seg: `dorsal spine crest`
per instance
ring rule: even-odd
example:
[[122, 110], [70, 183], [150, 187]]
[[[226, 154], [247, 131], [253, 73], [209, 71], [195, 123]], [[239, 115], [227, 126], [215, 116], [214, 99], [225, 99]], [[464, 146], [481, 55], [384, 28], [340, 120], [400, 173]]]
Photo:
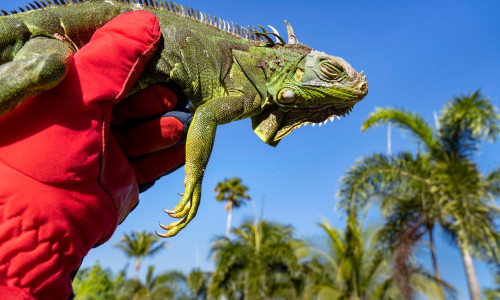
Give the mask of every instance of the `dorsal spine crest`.
[[[53, 7], [69, 5], [76, 5], [87, 2], [115, 2], [127, 4], [136, 4], [148, 8], [173, 13], [208, 25], [226, 32], [235, 37], [243, 38], [251, 42], [259, 45], [263, 44], [270, 47], [277, 45], [286, 45], [283, 39], [275, 29], [271, 25], [272, 32], [268, 32], [262, 25], [257, 25], [261, 28], [262, 32], [254, 27], [240, 27], [239, 24], [220, 19], [214, 16], [211, 16], [187, 6], [183, 6], [171, 1], [163, 0], [34, 0], [23, 8], [19, 7], [21, 13]], [[289, 23], [285, 21], [288, 30], [289, 44], [298, 44], [298, 40], [294, 34]], [[18, 10], [12, 10], [10, 14], [4, 10], [0, 11], [5, 16], [18, 14]], [[270, 36], [277, 37], [275, 43]]]

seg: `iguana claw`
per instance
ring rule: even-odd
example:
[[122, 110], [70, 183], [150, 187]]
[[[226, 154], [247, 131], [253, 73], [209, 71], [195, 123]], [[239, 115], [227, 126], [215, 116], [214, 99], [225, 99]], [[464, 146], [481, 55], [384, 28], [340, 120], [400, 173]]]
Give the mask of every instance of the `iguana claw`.
[[179, 213], [182, 211], [183, 211], [190, 199], [192, 194], [189, 191], [183, 194], [178, 194], [183, 196], [182, 197], [181, 201], [171, 210], [168, 210], [164, 209], [165, 212], [170, 215]]
[[163, 209], [164, 212], [170, 215], [170, 214], [174, 214], [176, 212], [173, 210]]
[[164, 224], [159, 223], [159, 226], [163, 229], [168, 231], [169, 230], [176, 226], [184, 220], [180, 220], [172, 223], [167, 226], [163, 225]]
[[184, 218], [180, 220], [172, 223], [167, 226], [160, 224], [158, 225], [164, 229], [168, 231], [164, 234], [161, 234], [156, 231], [154, 232], [159, 236], [165, 238], [174, 236], [190, 222], [185, 218]]
[[166, 238], [170, 237], [167, 232], [167, 234], [161, 234], [159, 233], [155, 230], [156, 235], [160, 236], [158, 237]]
[[186, 205], [182, 210], [183, 211], [178, 212], [172, 211], [167, 212], [168, 215], [174, 218], [181, 218], [185, 216], [189, 211], [190, 209], [190, 205]]
[[164, 209], [165, 212], [171, 216], [177, 218], [183, 218], [166, 226], [159, 223], [160, 227], [168, 231], [164, 234], [156, 233], [157, 235], [165, 238], [174, 236], [188, 224], [195, 216], [200, 203], [201, 189], [201, 184], [196, 184], [193, 193], [186, 192], [185, 195], [193, 195], [190, 197], [184, 197], [174, 210], [168, 210]]

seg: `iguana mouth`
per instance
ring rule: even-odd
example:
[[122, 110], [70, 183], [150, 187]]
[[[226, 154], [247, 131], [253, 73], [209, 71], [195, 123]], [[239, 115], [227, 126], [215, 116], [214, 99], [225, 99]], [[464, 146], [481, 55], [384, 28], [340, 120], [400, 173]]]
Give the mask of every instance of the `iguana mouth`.
[[292, 132], [293, 130], [309, 124], [315, 125], [318, 124], [320, 125], [325, 124], [329, 121], [332, 121], [336, 118], [340, 119], [340, 117], [350, 113], [355, 103], [351, 102], [347, 103], [339, 103], [321, 106], [314, 109], [292, 108], [288, 111], [283, 112], [284, 115], [282, 119], [283, 120], [275, 135], [269, 144], [276, 144], [284, 137]]

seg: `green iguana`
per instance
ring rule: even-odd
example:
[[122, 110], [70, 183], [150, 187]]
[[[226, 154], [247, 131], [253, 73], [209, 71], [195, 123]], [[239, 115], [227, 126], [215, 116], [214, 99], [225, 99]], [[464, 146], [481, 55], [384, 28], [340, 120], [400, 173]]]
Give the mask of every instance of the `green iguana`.
[[172, 217], [181, 219], [167, 226], [161, 225], [167, 232], [158, 236], [167, 237], [175, 235], [193, 219], [200, 203], [202, 179], [212, 150], [217, 125], [251, 117], [254, 132], [267, 144], [274, 146], [293, 130], [307, 124], [323, 123], [348, 113], [356, 103], [364, 98], [368, 91], [366, 76], [357, 72], [343, 59], [319, 52], [299, 43], [290, 25], [286, 22], [288, 33], [288, 44], [271, 25], [269, 31], [259, 25], [259, 29], [241, 27], [189, 8], [159, 0], [148, 0], [144, 3], [135, 3], [136, 0], [70, 0], [39, 0], [10, 14], [2, 10], [5, 16], [0, 17], [0, 117], [16, 107], [26, 99], [55, 86], [62, 81], [70, 64], [68, 58], [79, 48], [87, 43], [95, 30], [118, 15], [133, 10], [147, 10], [158, 16], [163, 40], [156, 54], [139, 79], [136, 90], [157, 83], [173, 82], [190, 100], [194, 117], [189, 129], [186, 142], [185, 191], [179, 204], [172, 210], [164, 210]]

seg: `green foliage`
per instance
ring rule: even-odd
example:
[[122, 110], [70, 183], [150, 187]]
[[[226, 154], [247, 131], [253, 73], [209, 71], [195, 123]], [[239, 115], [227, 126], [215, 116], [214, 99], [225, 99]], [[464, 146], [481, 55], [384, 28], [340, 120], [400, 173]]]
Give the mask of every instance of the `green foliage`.
[[79, 271], [73, 282], [73, 289], [76, 295], [75, 299], [80, 300], [108, 300], [115, 299], [114, 283], [113, 278], [110, 272], [102, 269], [98, 262], [93, 267], [84, 269]]
[[[216, 265], [216, 269], [213, 274], [196, 269], [187, 275], [173, 270], [156, 275], [153, 266], [149, 267], [145, 281], [125, 278], [125, 272], [120, 273], [115, 279], [108, 271], [103, 270], [98, 264], [90, 269], [84, 269], [79, 272], [74, 284], [78, 299], [158, 300], [163, 299], [176, 299], [180, 300], [197, 299], [284, 299], [402, 299], [391, 273], [392, 263], [381, 238], [382, 231], [372, 227], [363, 228], [352, 216], [343, 232], [334, 228], [324, 220], [320, 225], [324, 231], [326, 244], [306, 246], [302, 241], [293, 237], [292, 227], [265, 221], [256, 223], [247, 222], [233, 230], [234, 239], [219, 238], [212, 244], [212, 252]], [[437, 294], [438, 286], [433, 276], [418, 268], [411, 268], [411, 284], [423, 295], [429, 295], [429, 299], [439, 299], [431, 295]]]
[[[307, 247], [310, 259], [308, 263], [308, 277], [310, 281], [307, 290], [308, 297], [316, 297], [320, 299], [374, 299], [402, 299], [403, 297], [393, 277], [392, 271], [393, 267], [389, 253], [381, 246], [380, 229], [373, 227], [363, 228], [352, 214], [343, 232], [334, 228], [325, 220], [319, 224], [327, 236], [324, 244], [312, 243]], [[436, 280], [418, 268], [411, 268], [410, 279], [413, 285], [418, 287], [420, 292], [432, 299], [436, 293], [437, 286]]]
[[215, 270], [212, 276], [212, 281], [209, 292], [210, 297], [219, 298], [224, 296], [230, 299], [262, 299], [270, 297], [274, 299], [297, 299], [301, 293], [303, 286], [304, 278], [294, 250], [302, 243], [293, 237], [293, 231], [292, 227], [266, 221], [261, 221], [257, 223], [245, 222], [238, 228], [232, 230], [234, 238], [230, 239], [223, 237], [218, 238], [212, 245], [212, 257], [215, 262]]
[[188, 288], [188, 281], [186, 277], [183, 273], [176, 271], [170, 271], [154, 275], [154, 267], [150, 266], [144, 283], [139, 280], [126, 278], [123, 271], [115, 277], [107, 270], [103, 270], [98, 263], [92, 267], [80, 270], [74, 280], [73, 285], [77, 300], [100, 300], [104, 299], [129, 300], [158, 300], [169, 299], [169, 300], [206, 299], [193, 294], [193, 298]]

